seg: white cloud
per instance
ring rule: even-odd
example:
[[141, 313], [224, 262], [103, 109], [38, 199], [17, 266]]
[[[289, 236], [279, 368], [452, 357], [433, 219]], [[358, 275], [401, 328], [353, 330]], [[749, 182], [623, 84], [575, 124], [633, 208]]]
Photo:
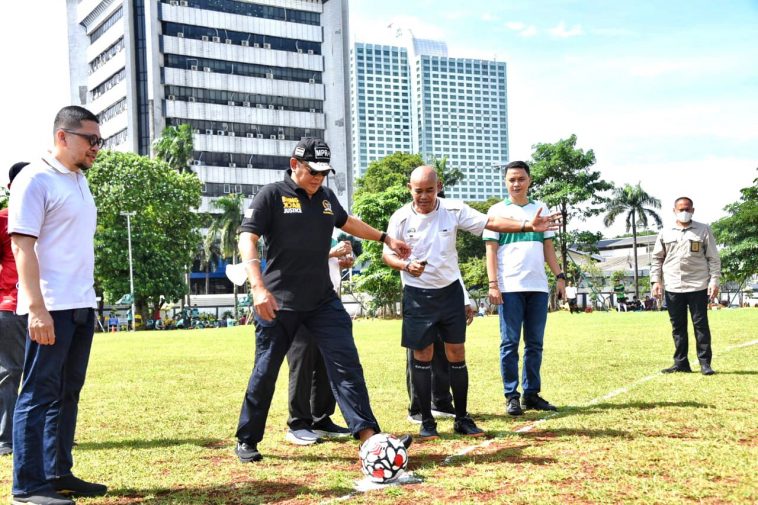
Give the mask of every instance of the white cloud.
[[567, 29], [565, 22], [561, 21], [557, 26], [548, 30], [550, 34], [556, 37], [561, 38], [566, 38], [584, 35], [584, 32], [580, 25], [575, 25], [569, 29]]
[[531, 37], [537, 35], [537, 28], [533, 25], [531, 25], [519, 33], [523, 37]]
[[517, 31], [521, 31], [522, 30], [526, 27], [524, 23], [520, 22], [507, 22], [506, 24], [505, 22], [505, 27], [511, 30]]
[[488, 12], [485, 12], [485, 13], [481, 15], [481, 20], [487, 22], [491, 22], [498, 21], [499, 17], [495, 15]]
[[518, 32], [520, 36], [525, 37], [531, 37], [537, 34], [538, 30], [537, 30], [536, 26], [532, 25], [527, 26], [525, 23], [517, 21], [513, 21], [507, 22], [504, 25], [507, 29]]

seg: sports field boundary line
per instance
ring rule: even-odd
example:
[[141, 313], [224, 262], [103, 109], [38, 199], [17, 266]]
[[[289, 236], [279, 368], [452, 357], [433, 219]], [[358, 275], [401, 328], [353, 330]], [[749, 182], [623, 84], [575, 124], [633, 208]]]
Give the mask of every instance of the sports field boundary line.
[[[589, 407], [629, 392], [631, 389], [664, 375], [659, 371], [643, 377], [632, 382], [627, 385], [613, 390], [601, 396], [594, 398], [583, 404], [578, 405], [578, 407]], [[492, 438], [477, 444], [465, 447], [453, 454], [446, 456], [441, 465], [449, 465], [457, 458], [467, 455], [478, 449], [487, 447], [498, 439]], [[513, 433], [526, 433], [531, 431], [560, 414], [559, 412], [552, 412], [544, 417], [513, 430]], [[714, 356], [720, 356], [735, 350], [753, 346], [758, 344], [758, 339], [734, 345], [725, 348]], [[320, 502], [323, 504], [345, 501], [353, 497], [358, 495], [361, 491], [355, 491], [348, 494]]]

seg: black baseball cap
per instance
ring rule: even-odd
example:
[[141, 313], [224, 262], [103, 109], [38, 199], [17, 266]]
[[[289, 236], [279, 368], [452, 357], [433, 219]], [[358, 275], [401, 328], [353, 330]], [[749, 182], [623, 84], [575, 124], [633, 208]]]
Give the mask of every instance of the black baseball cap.
[[304, 162], [313, 170], [321, 172], [328, 171], [336, 172], [329, 163], [331, 155], [329, 147], [322, 139], [308, 137], [303, 139], [298, 143], [293, 152], [292, 157]]
[[13, 164], [9, 171], [9, 185], [11, 184], [14, 179], [20, 172], [25, 166], [29, 165], [29, 162], [20, 162]]

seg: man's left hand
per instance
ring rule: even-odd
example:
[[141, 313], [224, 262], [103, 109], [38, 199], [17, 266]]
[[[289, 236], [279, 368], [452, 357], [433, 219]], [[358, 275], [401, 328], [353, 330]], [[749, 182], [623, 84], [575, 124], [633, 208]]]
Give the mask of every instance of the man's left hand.
[[713, 300], [717, 298], [719, 293], [719, 286], [713, 285], [709, 285], [707, 293], [708, 293], [709, 300]]
[[564, 279], [558, 279], [556, 283], [556, 289], [558, 296], [560, 300], [566, 300], [566, 295], [565, 291], [566, 283]]
[[531, 227], [533, 232], [555, 231], [559, 230], [559, 226], [562, 217], [560, 211], [546, 216], [541, 216], [542, 209], [539, 208], [531, 221]]

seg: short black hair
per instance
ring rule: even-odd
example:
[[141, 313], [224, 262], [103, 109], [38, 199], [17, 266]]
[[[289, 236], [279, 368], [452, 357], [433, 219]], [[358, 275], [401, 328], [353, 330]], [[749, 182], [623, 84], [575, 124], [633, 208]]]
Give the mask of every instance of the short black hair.
[[12, 165], [12, 166], [9, 171], [9, 185], [10, 185], [18, 174], [25, 166], [29, 165], [29, 162], [19, 162]]
[[67, 106], [63, 108], [56, 114], [54, 122], [54, 133], [60, 129], [73, 129], [81, 127], [81, 121], [93, 121], [99, 124], [99, 121], [96, 115], [84, 108], [79, 106]]
[[690, 205], [690, 207], [693, 207], [694, 209], [694, 203], [691, 198], [690, 198], [686, 196], [680, 196], [682, 197], [678, 197], [675, 201], [675, 206], [681, 200], [685, 200], [689, 201]]
[[529, 166], [526, 162], [522, 161], [512, 161], [505, 166], [505, 172], [510, 169], [521, 169], [525, 170], [528, 175], [530, 175], [530, 170]]

